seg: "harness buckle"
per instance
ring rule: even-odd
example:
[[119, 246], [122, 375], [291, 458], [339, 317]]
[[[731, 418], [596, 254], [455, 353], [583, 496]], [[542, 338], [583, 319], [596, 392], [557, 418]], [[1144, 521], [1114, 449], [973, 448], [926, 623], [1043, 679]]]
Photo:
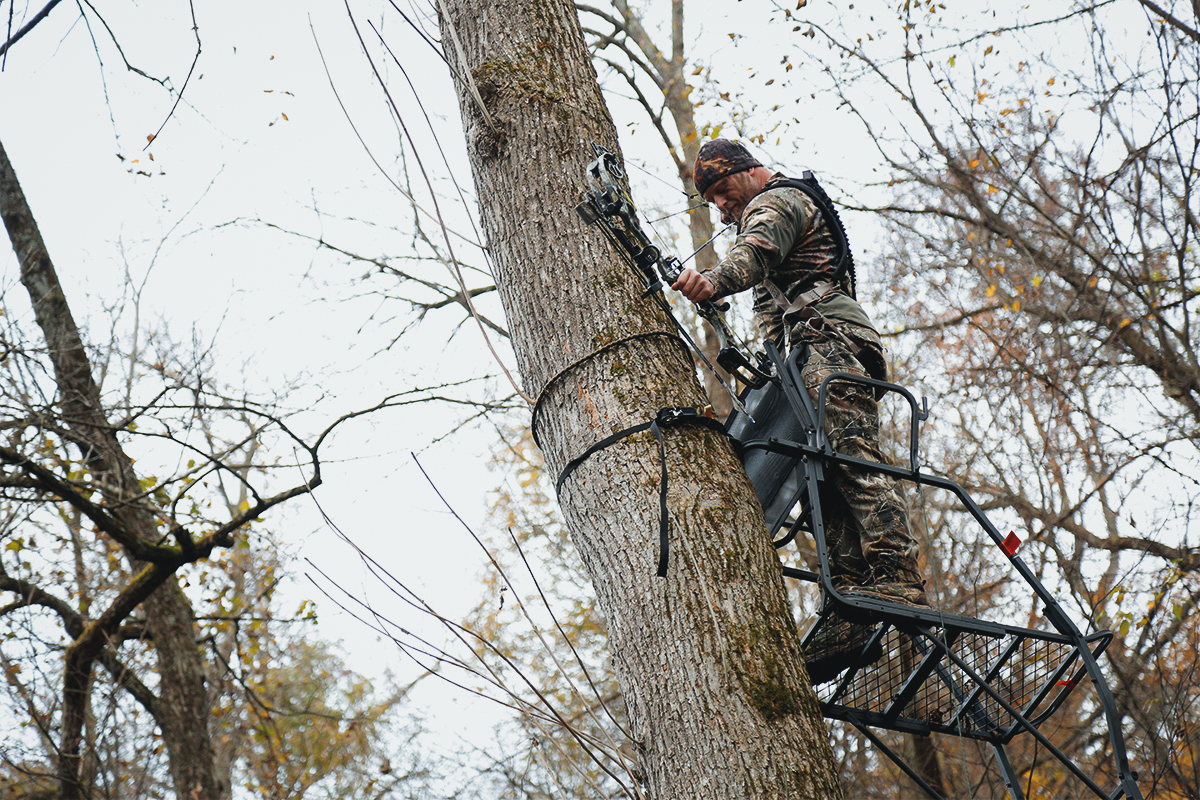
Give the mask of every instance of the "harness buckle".
[[667, 407], [659, 410], [656, 415], [656, 422], [660, 425], [671, 425], [685, 418], [690, 418], [699, 416], [699, 412], [693, 407]]

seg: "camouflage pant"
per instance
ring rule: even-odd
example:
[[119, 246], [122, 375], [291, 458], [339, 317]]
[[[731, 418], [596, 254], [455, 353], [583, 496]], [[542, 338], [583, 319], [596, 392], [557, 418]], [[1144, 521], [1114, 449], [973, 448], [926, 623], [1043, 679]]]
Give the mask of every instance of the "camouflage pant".
[[[863, 585], [896, 581], [897, 568], [917, 573], [918, 546], [910, 531], [906, 506], [896, 481], [883, 473], [837, 465], [828, 474], [832, 486], [821, 498], [832, 577], [836, 586]], [[873, 389], [862, 384], [834, 380], [827, 389], [825, 428], [833, 449], [842, 454], [870, 461], [887, 463], [879, 445], [879, 409]], [[855, 346], [853, 350], [840, 338], [809, 328], [798, 338], [810, 348], [801, 371], [805, 386], [816, 404], [820, 383], [832, 373], [842, 372], [865, 377], [885, 377], [886, 368], [877, 334], [869, 329], [838, 325]], [[864, 361], [872, 367], [870, 375]]]

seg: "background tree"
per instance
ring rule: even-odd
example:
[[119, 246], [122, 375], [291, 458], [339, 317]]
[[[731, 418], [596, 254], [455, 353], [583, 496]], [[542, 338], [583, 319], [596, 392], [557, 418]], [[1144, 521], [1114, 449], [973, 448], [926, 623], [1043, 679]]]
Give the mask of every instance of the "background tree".
[[[812, 57], [825, 59], [833, 92], [873, 141], [888, 183], [863, 188], [861, 205], [888, 222], [880, 301], [909, 375], [937, 394], [937, 439], [927, 438], [927, 461], [964, 483], [994, 516], [1028, 536], [1027, 556], [1093, 626], [1114, 628], [1120, 636], [1107, 656], [1114, 693], [1126, 716], [1145, 791], [1180, 797], [1194, 794], [1191, 692], [1177, 682], [1196, 667], [1190, 641], [1197, 590], [1193, 524], [1200, 364], [1197, 360], [1195, 176], [1200, 115], [1195, 8], [1185, 3], [1058, 3], [987, 16], [931, 3], [904, 3], [899, 18], [858, 15], [812, 25]], [[1095, 709], [1082, 708], [1071, 751], [1098, 772], [1107, 768], [1102, 734], [1090, 728]], [[935, 551], [963, 550], [952, 514], [935, 530]], [[1013, 592], [1001, 591], [980, 608], [980, 613], [1012, 609]]]
[[[622, 0], [616, 0], [607, 8], [577, 2], [595, 63], [610, 77], [618, 76], [622, 87], [632, 92], [637, 104], [665, 146], [685, 197], [690, 248], [680, 257], [695, 253], [693, 266], [701, 270], [710, 269], [717, 264], [716, 249], [708, 245], [714, 238], [714, 227], [709, 207], [696, 191], [691, 172], [699, 149], [707, 135], [719, 131], [721, 126], [697, 125], [695, 89], [688, 79], [703, 74], [702, 68], [689, 69], [683, 0], [671, 0], [669, 25], [664, 47], [657, 44], [645, 16], [647, 9], [639, 9]], [[724, 418], [732, 409], [730, 398], [712, 371], [702, 370], [701, 374], [708, 395], [718, 417]], [[713, 364], [719, 348], [715, 333], [707, 323], [697, 319], [683, 302], [683, 316], [702, 329], [706, 355]], [[678, 212], [672, 209], [667, 213], [672, 216]], [[720, 375], [730, 380], [723, 370]]]
[[[275, 582], [269, 562], [219, 555], [224, 548], [243, 547], [264, 512], [321, 484], [318, 448], [332, 426], [307, 441], [290, 431], [280, 405], [221, 391], [209, 376], [212, 360], [175, 349], [166, 338], [151, 338], [127, 351], [86, 347], [7, 154], [0, 148], [0, 206], [29, 299], [5, 297], [4, 441], [1, 448], [4, 525], [0, 555], [0, 623], [6, 627], [0, 648], [12, 725], [23, 718], [27, 733], [5, 745], [5, 780], [20, 797], [53, 787], [63, 796], [161, 796], [170, 784], [178, 796], [229, 797], [236, 765], [257, 763], [231, 744], [249, 706], [261, 733], [277, 712], [264, 701], [285, 670], [318, 664], [350, 693], [343, 702], [329, 696], [318, 711], [340, 737], [340, 724], [359, 726], [358, 745], [329, 749], [324, 772], [373, 755], [374, 742], [363, 738], [399, 699], [372, 701], [362, 679], [334, 670], [334, 658], [297, 638], [292, 652], [313, 661], [288, 667], [252, 658], [271, 618]], [[278, 491], [269, 490], [286, 450], [305, 454], [298, 463], [301, 482]], [[237, 676], [241, 701], [214, 716], [214, 702]], [[313, 710], [289, 708], [290, 715], [312, 721]], [[195, 612], [195, 594], [212, 614]], [[287, 737], [293, 746], [303, 740], [303, 729]], [[26, 330], [30, 307], [38, 333]], [[111, 378], [107, 393], [95, 375]], [[305, 777], [310, 784], [325, 777], [315, 773]]]

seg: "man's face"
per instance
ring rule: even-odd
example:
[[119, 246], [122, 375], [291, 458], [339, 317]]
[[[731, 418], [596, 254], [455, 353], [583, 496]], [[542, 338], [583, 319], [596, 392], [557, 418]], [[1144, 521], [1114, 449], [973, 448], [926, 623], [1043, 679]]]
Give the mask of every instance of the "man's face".
[[758, 181], [751, 177], [748, 171], [744, 171], [725, 176], [710, 187], [704, 196], [707, 201], [715, 205], [721, 211], [721, 221], [726, 224], [740, 220], [742, 214], [747, 204], [761, 190]]

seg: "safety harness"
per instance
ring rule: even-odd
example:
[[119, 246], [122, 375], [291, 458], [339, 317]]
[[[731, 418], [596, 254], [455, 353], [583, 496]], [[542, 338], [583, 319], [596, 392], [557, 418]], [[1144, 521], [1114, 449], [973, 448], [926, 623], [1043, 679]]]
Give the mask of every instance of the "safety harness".
[[789, 178], [773, 182], [765, 191], [789, 188], [800, 190], [810, 198], [822, 216], [838, 250], [838, 256], [833, 280], [818, 283], [792, 300], [768, 277], [761, 282], [781, 311], [785, 326], [790, 328], [799, 322], [818, 316], [815, 305], [819, 300], [841, 288], [852, 298], [856, 298], [856, 279], [853, 256], [844, 227], [836, 208], [811, 171], [805, 170], [801, 179]]
[[856, 299], [856, 277], [854, 260], [846, 232], [835, 205], [821, 186], [812, 171], [806, 169], [800, 178], [787, 178], [767, 187], [767, 191], [785, 188], [792, 188], [804, 192], [812, 201], [821, 213], [834, 239], [839, 253], [833, 284], [846, 286], [849, 296]]

